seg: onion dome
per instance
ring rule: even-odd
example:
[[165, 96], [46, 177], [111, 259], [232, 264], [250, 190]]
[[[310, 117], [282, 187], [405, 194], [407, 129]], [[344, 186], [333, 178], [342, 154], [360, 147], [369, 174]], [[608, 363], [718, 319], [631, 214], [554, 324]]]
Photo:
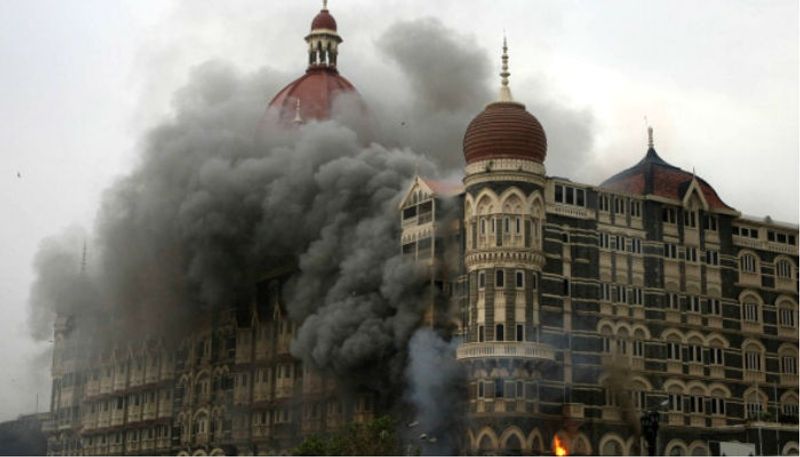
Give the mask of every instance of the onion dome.
[[600, 186], [607, 189], [641, 195], [653, 195], [679, 201], [683, 200], [693, 181], [696, 181], [698, 187], [710, 209], [723, 210], [734, 210], [724, 203], [710, 184], [704, 180], [696, 176], [694, 172], [687, 172], [664, 161], [657, 153], [654, 147], [652, 127], [648, 127], [648, 149], [645, 156], [635, 165], [605, 180]]
[[277, 110], [280, 123], [285, 125], [298, 124], [314, 119], [321, 120], [330, 118], [334, 101], [337, 96], [344, 93], [358, 93], [352, 83], [338, 73], [337, 67], [338, 45], [344, 40], [338, 35], [336, 21], [327, 8], [327, 1], [325, 0], [322, 8], [312, 21], [310, 33], [305, 37], [308, 47], [308, 67], [305, 74], [290, 83], [276, 94], [269, 104], [269, 109]]
[[508, 84], [508, 64], [507, 43], [504, 37], [502, 61], [501, 84], [499, 100], [490, 104], [470, 122], [463, 139], [463, 150], [467, 164], [483, 160], [506, 158], [528, 160], [543, 163], [547, 153], [547, 140], [543, 127], [537, 119], [525, 109], [525, 105], [514, 101]]

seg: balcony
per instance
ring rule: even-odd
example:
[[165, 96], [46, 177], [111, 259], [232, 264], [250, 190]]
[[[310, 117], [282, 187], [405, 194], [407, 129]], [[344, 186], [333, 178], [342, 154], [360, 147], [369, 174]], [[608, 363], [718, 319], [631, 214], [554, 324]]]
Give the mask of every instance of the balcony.
[[456, 358], [460, 360], [478, 358], [484, 358], [503, 357], [516, 358], [537, 359], [545, 361], [552, 361], [556, 358], [553, 350], [550, 346], [539, 343], [531, 342], [480, 342], [478, 343], [467, 343], [460, 345], [457, 349]]

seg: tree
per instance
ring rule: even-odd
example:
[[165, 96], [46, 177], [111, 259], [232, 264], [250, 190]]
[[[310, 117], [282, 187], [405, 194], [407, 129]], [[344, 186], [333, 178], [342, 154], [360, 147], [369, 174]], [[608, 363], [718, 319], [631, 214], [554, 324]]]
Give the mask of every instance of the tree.
[[324, 434], [317, 434], [309, 436], [291, 451], [292, 455], [399, 455], [403, 453], [396, 433], [396, 423], [390, 416], [382, 416], [362, 424], [358, 423], [350, 423], [338, 431]]

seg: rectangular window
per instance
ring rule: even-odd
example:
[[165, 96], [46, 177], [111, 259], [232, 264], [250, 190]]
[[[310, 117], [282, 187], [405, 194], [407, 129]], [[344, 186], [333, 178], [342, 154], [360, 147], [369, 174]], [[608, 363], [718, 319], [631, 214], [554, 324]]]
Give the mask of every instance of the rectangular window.
[[632, 304], [638, 305], [642, 305], [643, 303], [643, 293], [642, 289], [638, 288], [633, 288], [631, 291], [630, 297], [632, 300]]
[[667, 258], [676, 259], [678, 258], [677, 251], [677, 245], [676, 245], [672, 243], [665, 243], [664, 246], [664, 256]]
[[609, 236], [609, 234], [607, 233], [600, 232], [598, 235], [598, 243], [600, 248], [603, 248], [608, 249], [610, 245]]
[[604, 212], [608, 212], [609, 210], [609, 197], [604, 194], [600, 194], [598, 200], [598, 206], [600, 211]]
[[719, 254], [717, 251], [713, 250], [710, 250], [706, 251], [706, 263], [709, 265], [719, 265]]
[[702, 346], [696, 345], [692, 345], [687, 349], [689, 349], [688, 353], [689, 357], [689, 362], [699, 363], [703, 363], [702, 350]]
[[706, 230], [713, 231], [717, 231], [718, 224], [717, 223], [717, 217], [713, 215], [706, 215], [703, 219], [703, 229]]
[[713, 315], [720, 316], [722, 315], [722, 311], [721, 304], [719, 299], [718, 299], [713, 298], [708, 300], [708, 309], [709, 313]]
[[641, 216], [641, 202], [635, 200], [631, 200], [630, 205], [630, 213], [632, 217], [640, 218]]
[[565, 197], [566, 195], [565, 203], [569, 204], [571, 205], [575, 203], [574, 194], [574, 190], [576, 189], [569, 187], [565, 187]]
[[583, 189], [576, 189], [576, 205], [581, 207], [585, 206], [585, 190]]
[[692, 227], [696, 227], [696, 213], [693, 211], [685, 210], [683, 211], [684, 219], [684, 226]]
[[503, 380], [499, 379], [495, 379], [495, 397], [498, 398], [503, 398], [504, 396], [504, 384]]
[[633, 355], [636, 357], [644, 357], [644, 342], [640, 340], [635, 340], [633, 346]]
[[709, 349], [709, 364], [713, 365], [717, 365], [719, 366], [724, 365], [723, 350], [720, 348], [713, 347]]
[[517, 324], [516, 327], [516, 341], [524, 341], [524, 326], [521, 324]]
[[479, 325], [481, 326], [478, 326], [478, 341], [480, 342], [484, 342], [485, 340], [484, 326], [483, 325]]
[[503, 341], [505, 340], [504, 333], [504, 324], [497, 324], [495, 328], [495, 341]]
[[669, 224], [677, 224], [676, 210], [675, 208], [665, 207], [662, 211], [662, 222]]
[[689, 299], [689, 311], [695, 313], [701, 313], [700, 299], [696, 296], [690, 296]]
[[479, 381], [477, 385], [478, 389], [478, 395], [477, 393], [478, 398], [484, 398], [484, 383], [483, 381]]
[[535, 289], [539, 288], [537, 286], [537, 277], [535, 273], [530, 277], [531, 283], [531, 289], [537, 290]]
[[483, 271], [479, 271], [478, 274], [478, 288], [480, 289], [484, 289], [485, 287], [485, 272]]
[[605, 301], [610, 301], [611, 299], [610, 291], [610, 287], [608, 283], [603, 283], [600, 285], [601, 293], [601, 299]]
[[678, 361], [682, 360], [681, 347], [680, 343], [673, 342], [669, 342], [667, 345], [667, 358], [670, 360], [674, 360]]
[[504, 270], [498, 269], [497, 271], [496, 269], [496, 274], [495, 287], [498, 288], [503, 288], [504, 286]]
[[564, 193], [563, 186], [561, 185], [555, 185], [555, 201], [559, 203], [563, 203], [564, 201]]
[[518, 269], [515, 273], [515, 284], [516, 288], [520, 289], [524, 288], [524, 272]]
[[638, 254], [642, 254], [642, 247], [641, 240], [637, 238], [632, 238], [631, 241], [631, 252]]
[[672, 393], [668, 394], [669, 406], [671, 411], [677, 411], [679, 412], [683, 410], [683, 399], [681, 394]]
[[742, 256], [740, 260], [740, 267], [743, 272], [752, 273], [756, 273], [756, 260], [754, 256], [750, 254], [745, 254], [747, 255]]
[[690, 262], [697, 262], [697, 249], [694, 247], [686, 247], [685, 250], [685, 259]]
[[667, 303], [669, 308], [675, 310], [680, 310], [680, 300], [678, 295], [676, 294], [668, 294], [667, 297]]
[[623, 198], [615, 197], [614, 201], [615, 203], [615, 214], [624, 214], [625, 212], [625, 207]]

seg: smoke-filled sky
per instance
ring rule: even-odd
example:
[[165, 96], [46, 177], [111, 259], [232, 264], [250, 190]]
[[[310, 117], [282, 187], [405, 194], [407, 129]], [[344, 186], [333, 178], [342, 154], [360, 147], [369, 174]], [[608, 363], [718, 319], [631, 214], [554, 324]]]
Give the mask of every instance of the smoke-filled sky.
[[[448, 168], [459, 167], [460, 133], [469, 117], [495, 96], [502, 30], [509, 37], [512, 93], [541, 119], [551, 141], [547, 172], [594, 184], [640, 159], [645, 149], [645, 115], [655, 129], [656, 150], [670, 163], [695, 171], [713, 185], [726, 203], [744, 212], [796, 223], [798, 218], [798, 10], [797, 2], [665, 1], [566, 2], [554, 1], [421, 1], [386, 2], [330, 0], [343, 40], [338, 67], [379, 113], [393, 113], [376, 120], [394, 143], [408, 145]], [[266, 68], [270, 80], [288, 82], [303, 72], [307, 59], [303, 39], [319, 1], [76, 1], [0, 2], [0, 92], [2, 160], [0, 164], [1, 251], [0, 264], [0, 361], [0, 421], [33, 410], [37, 391], [43, 411], [49, 397], [47, 340], [33, 343], [27, 323], [27, 302], [34, 271], [34, 257], [42, 239], [78, 225], [92, 231], [103, 191], [137, 164], [144, 132], [175, 112], [175, 92], [188, 83], [192, 69], [209, 60], [223, 61], [244, 75]], [[459, 54], [450, 60], [439, 57], [454, 48], [449, 39], [458, 44]], [[408, 134], [389, 127], [406, 121]], [[260, 94], [265, 105], [273, 93]], [[449, 127], [430, 132], [430, 125]]]

